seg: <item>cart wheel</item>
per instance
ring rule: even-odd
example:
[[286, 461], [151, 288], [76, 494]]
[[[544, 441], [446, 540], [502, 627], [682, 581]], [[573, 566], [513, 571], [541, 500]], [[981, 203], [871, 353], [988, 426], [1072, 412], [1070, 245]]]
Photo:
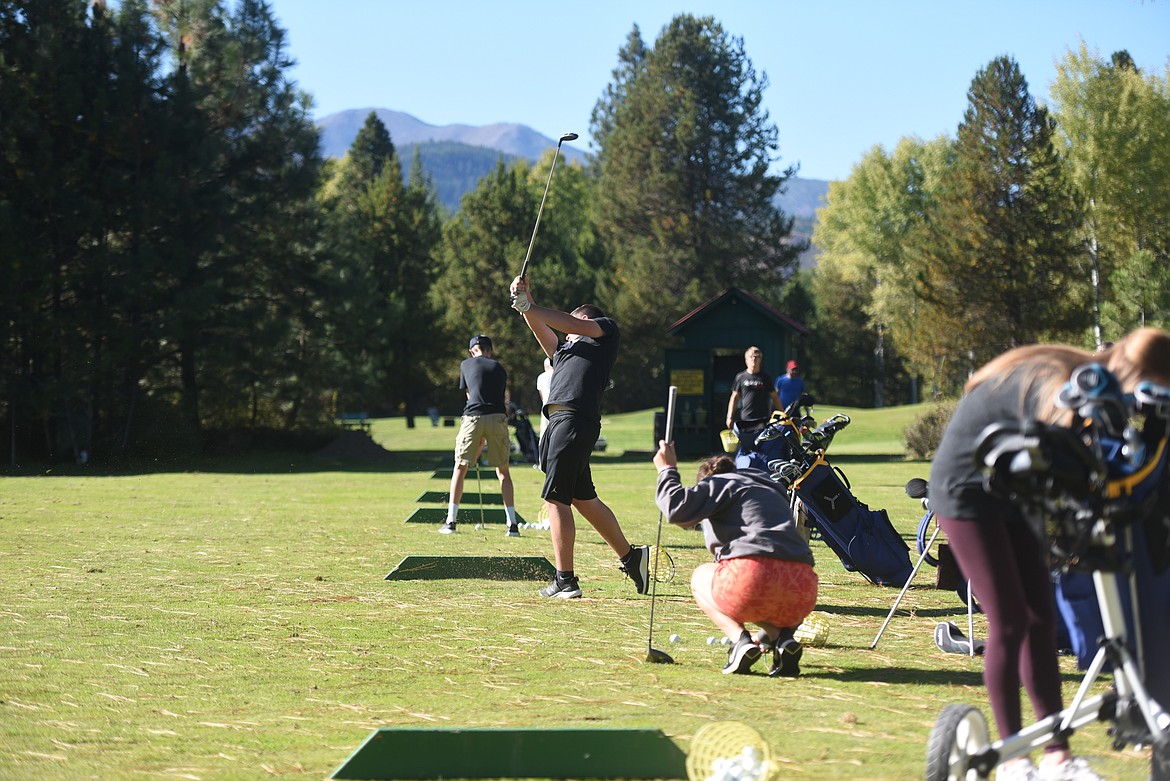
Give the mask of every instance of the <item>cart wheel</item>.
[[949, 705], [939, 714], [931, 733], [927, 750], [926, 781], [985, 781], [989, 776], [972, 765], [971, 759], [989, 747], [989, 735], [986, 722], [981, 712], [972, 706], [960, 703]]
[[[1151, 779], [1170, 779], [1170, 744], [1154, 744], [1152, 754]], [[1163, 732], [1168, 732], [1168, 730], [1163, 730]]]

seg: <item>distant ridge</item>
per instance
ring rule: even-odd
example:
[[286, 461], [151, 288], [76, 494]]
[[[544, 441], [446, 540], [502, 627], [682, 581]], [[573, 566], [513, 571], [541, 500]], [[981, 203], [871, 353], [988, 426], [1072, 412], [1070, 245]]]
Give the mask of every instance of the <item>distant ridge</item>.
[[[556, 140], [547, 138], [526, 126], [512, 123], [499, 123], [479, 127], [460, 124], [437, 126], [428, 124], [407, 113], [384, 109], [363, 108], [347, 110], [328, 115], [317, 122], [322, 132], [321, 147], [324, 156], [339, 158], [345, 155], [371, 110], [386, 127], [396, 147], [429, 142], [446, 141], [497, 150], [511, 156], [535, 161], [548, 150], [556, 146]], [[585, 151], [571, 144], [563, 144], [561, 152], [565, 159], [584, 163], [588, 156]]]
[[[499, 123], [479, 127], [461, 124], [438, 126], [428, 124], [407, 113], [386, 109], [363, 108], [347, 110], [328, 115], [317, 122], [321, 132], [321, 150], [326, 157], [340, 158], [345, 155], [370, 112], [374, 112], [386, 127], [402, 161], [404, 176], [408, 175], [413, 154], [417, 148], [424, 172], [432, 179], [441, 204], [452, 214], [456, 212], [463, 195], [475, 188], [480, 179], [491, 172], [502, 156], [506, 165], [519, 158], [534, 162], [556, 145], [556, 140], [547, 138], [527, 126], [511, 123]], [[785, 191], [775, 199], [777, 206], [786, 214], [795, 218], [794, 238], [809, 240], [816, 221], [816, 210], [823, 205], [829, 183], [821, 180], [793, 177], [786, 182]], [[566, 160], [586, 164], [590, 156], [579, 145], [563, 144], [560, 152]], [[816, 248], [811, 248], [801, 256], [801, 266], [806, 267], [815, 263]]]

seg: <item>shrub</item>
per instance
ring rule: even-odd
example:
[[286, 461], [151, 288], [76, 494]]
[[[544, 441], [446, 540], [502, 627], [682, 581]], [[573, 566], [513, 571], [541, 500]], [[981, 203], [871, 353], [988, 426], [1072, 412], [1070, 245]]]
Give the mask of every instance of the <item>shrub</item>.
[[947, 401], [935, 404], [904, 429], [903, 436], [907, 450], [913, 457], [926, 460], [932, 458], [937, 448], [944, 430], [954, 411], [957, 402]]

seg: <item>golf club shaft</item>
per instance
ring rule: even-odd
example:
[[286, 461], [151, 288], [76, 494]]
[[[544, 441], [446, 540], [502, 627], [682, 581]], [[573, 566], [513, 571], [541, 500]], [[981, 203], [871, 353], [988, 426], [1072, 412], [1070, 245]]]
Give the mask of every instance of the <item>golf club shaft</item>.
[[522, 267], [520, 274], [521, 279], [526, 276], [526, 271], [530, 261], [536, 237], [552, 178], [556, 163], [559, 156], [559, 152], [562, 142], [558, 142], [550, 170], [544, 193], [542, 197], [530, 242]]
[[480, 525], [481, 531], [486, 530], [486, 524], [484, 511], [480, 465], [481, 454], [477, 454], [476, 464], [477, 486], [477, 490], [479, 497], [479, 503]]
[[[652, 650], [652, 640], [658, 564], [663, 518], [663, 513], [661, 509], [658, 518], [653, 569], [651, 576], [651, 601], [648, 640], [648, 651]], [[677, 386], [669, 386], [667, 412], [665, 430], [665, 441], [669, 443], [672, 435], [675, 404], [677, 393]]]

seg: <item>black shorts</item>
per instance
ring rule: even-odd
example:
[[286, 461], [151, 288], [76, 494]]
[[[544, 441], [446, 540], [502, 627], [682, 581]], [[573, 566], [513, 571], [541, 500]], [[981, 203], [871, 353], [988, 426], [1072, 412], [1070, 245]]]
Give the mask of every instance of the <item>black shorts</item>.
[[600, 432], [600, 422], [579, 415], [573, 411], [558, 411], [549, 416], [549, 422], [539, 443], [539, 463], [546, 477], [541, 496], [546, 500], [570, 506], [573, 500], [591, 500], [598, 496], [592, 480], [589, 461]]

